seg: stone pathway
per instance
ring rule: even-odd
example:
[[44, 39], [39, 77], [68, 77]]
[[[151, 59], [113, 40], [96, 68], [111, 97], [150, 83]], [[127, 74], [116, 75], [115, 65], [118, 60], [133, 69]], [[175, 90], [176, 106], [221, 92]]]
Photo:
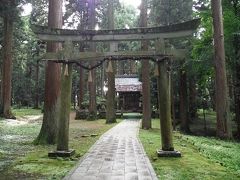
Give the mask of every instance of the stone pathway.
[[63, 179], [68, 180], [157, 180], [156, 175], [148, 158], [145, 153], [143, 148], [137, 137], [139, 128], [140, 120], [125, 120], [120, 123], [101, 136], [101, 138], [96, 142], [76, 168], [67, 176]]

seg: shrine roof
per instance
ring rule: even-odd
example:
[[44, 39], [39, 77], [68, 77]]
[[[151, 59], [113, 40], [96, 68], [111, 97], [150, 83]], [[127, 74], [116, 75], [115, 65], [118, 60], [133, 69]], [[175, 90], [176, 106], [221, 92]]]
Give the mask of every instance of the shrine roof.
[[142, 82], [140, 82], [138, 77], [130, 76], [119, 76], [115, 78], [115, 84], [116, 92], [141, 92], [142, 90]]

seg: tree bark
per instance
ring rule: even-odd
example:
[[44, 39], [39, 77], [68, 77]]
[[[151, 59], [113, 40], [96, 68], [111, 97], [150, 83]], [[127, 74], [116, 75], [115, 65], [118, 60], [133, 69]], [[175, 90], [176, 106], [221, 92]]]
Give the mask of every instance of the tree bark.
[[240, 66], [240, 37], [239, 35], [235, 35], [235, 52], [236, 56], [235, 71], [235, 78], [234, 91], [235, 109], [235, 117], [237, 125], [237, 131], [236, 135], [239, 140], [240, 138], [240, 70], [239, 72]]
[[130, 61], [130, 74], [136, 74], [136, 65], [135, 61]]
[[212, 10], [213, 21], [214, 37], [214, 46], [215, 52], [214, 57], [216, 80], [215, 79], [216, 87], [216, 100], [217, 122], [217, 136], [220, 138], [231, 138], [232, 136], [230, 121], [229, 103], [228, 90], [226, 74], [225, 59], [224, 38], [222, 14], [222, 9], [221, 0], [211, 0]]
[[104, 88], [105, 76], [105, 62], [103, 62], [101, 69], [101, 77], [100, 79], [101, 83], [100, 84], [101, 88], [100, 86], [101, 92], [101, 97], [104, 97], [105, 96], [104, 92]]
[[158, 92], [160, 116], [161, 130], [162, 150], [167, 151], [173, 151], [174, 149], [173, 144], [172, 129], [171, 112], [171, 108], [170, 81], [170, 72], [168, 72], [168, 69], [166, 61], [162, 61], [158, 63], [158, 69], [159, 73], [158, 80]]
[[[116, 115], [115, 96], [115, 63], [110, 61], [108, 62], [113, 64], [112, 65], [113, 70], [109, 69], [109, 72], [107, 72], [108, 83], [107, 102], [106, 121], [106, 123], [115, 123], [116, 121]], [[114, 11], [113, 2], [112, 0], [108, 0], [108, 25], [109, 29], [114, 29]], [[110, 50], [111, 52], [117, 50], [117, 44], [113, 42], [110, 42]]]
[[[87, 88], [84, 86], [88, 84], [85, 84], [85, 72], [83, 68], [81, 67], [79, 67], [79, 83], [78, 100], [78, 105], [79, 109], [82, 109], [83, 108], [82, 104], [84, 100], [84, 92], [86, 92]], [[84, 11], [80, 11], [79, 13], [81, 12], [82, 14], [81, 22], [79, 28], [79, 29], [83, 31], [84, 30], [86, 29], [86, 24], [87, 26], [86, 22], [88, 17], [87, 18], [87, 13]], [[84, 42], [80, 42], [79, 45], [79, 50], [80, 52], [84, 52], [84, 49], [86, 44]], [[81, 8], [87, 10], [86, 4], [85, 2], [82, 6], [84, 6]]]
[[195, 81], [195, 77], [193, 76], [194, 77], [189, 77], [189, 115], [191, 119], [193, 119], [197, 118], [197, 92]]
[[188, 112], [188, 105], [187, 98], [188, 100], [187, 91], [187, 78], [186, 71], [183, 69], [181, 69], [180, 72], [180, 84], [179, 88], [180, 108], [180, 120], [181, 122], [180, 127], [181, 131], [186, 132], [184, 133], [189, 133], [190, 131], [189, 125]]
[[[150, 67], [149, 60], [143, 60], [142, 63], [142, 99], [143, 109], [142, 128], [145, 129], [149, 129], [152, 127], [151, 122], [151, 104], [150, 85]], [[141, 8], [141, 12], [140, 17], [141, 17], [140, 22], [140, 27], [147, 27], [147, 2], [146, 0], [142, 0]], [[147, 51], [148, 49], [148, 42], [146, 41], [142, 41], [141, 44], [141, 49]]]
[[[96, 82], [95, 80], [96, 76], [96, 72], [95, 70], [91, 70], [92, 76], [92, 81], [90, 82], [88, 82], [89, 92], [89, 115], [88, 119], [91, 120], [95, 120], [97, 115], [96, 100]], [[89, 72], [90, 74], [90, 71]]]
[[36, 70], [36, 75], [35, 79], [36, 77], [35, 81], [36, 85], [35, 83], [35, 101], [34, 108], [37, 109], [39, 108], [39, 62], [37, 59]]
[[78, 99], [78, 103], [79, 109], [80, 109], [84, 108], [82, 106], [84, 95], [84, 86], [85, 82], [84, 73], [84, 69], [81, 67], [79, 67], [79, 88]]
[[[89, 90], [89, 115], [88, 119], [90, 120], [94, 120], [97, 118], [97, 114], [96, 91], [96, 70], [94, 69], [91, 71], [92, 75], [92, 81], [90, 82], [88, 82]], [[95, 29], [96, 21], [95, 3], [95, 0], [90, 0], [89, 3], [89, 19], [88, 26], [89, 24], [89, 29]], [[89, 50], [93, 52], [97, 51], [96, 50], [96, 44], [94, 43], [90, 43], [90, 47]], [[93, 62], [92, 61], [91, 66], [94, 66], [95, 62]]]
[[174, 87], [173, 89], [174, 85], [172, 80], [171, 83], [171, 106], [172, 120], [173, 124], [172, 122], [173, 126], [173, 130], [176, 130], [176, 124], [177, 124], [176, 120], [175, 111], [176, 111], [175, 106], [175, 100]]
[[[36, 144], [55, 144], [56, 142], [58, 123], [59, 104], [60, 92], [60, 79], [61, 69], [60, 64], [50, 62], [47, 63], [45, 78], [45, 89], [44, 110], [43, 121], [40, 133], [35, 141]], [[61, 28], [62, 26], [62, 0], [49, 0], [48, 26], [54, 28]], [[48, 42], [47, 45], [47, 52], [56, 52], [61, 49], [61, 44], [59, 43]]]
[[1, 106], [1, 113], [4, 118], [16, 118], [12, 115], [11, 108], [11, 92], [12, 68], [12, 56], [13, 52], [12, 48], [13, 38], [13, 21], [11, 17], [10, 17], [8, 13], [4, 18], [4, 35], [3, 54], [3, 68], [2, 87]]

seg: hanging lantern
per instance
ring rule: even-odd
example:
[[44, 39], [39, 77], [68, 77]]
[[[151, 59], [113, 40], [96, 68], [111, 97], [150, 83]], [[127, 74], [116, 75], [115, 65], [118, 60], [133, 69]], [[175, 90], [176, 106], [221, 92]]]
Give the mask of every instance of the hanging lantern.
[[64, 72], [64, 76], [68, 76], [69, 75], [68, 70], [68, 64], [66, 64]]
[[88, 82], [93, 82], [92, 75], [92, 70], [90, 70], [88, 76]]
[[113, 61], [109, 60], [108, 65], [106, 72], [108, 73], [109, 72], [113, 73], [113, 67], [112, 62]]
[[155, 65], [154, 74], [154, 76], [159, 76], [159, 72], [158, 65]]

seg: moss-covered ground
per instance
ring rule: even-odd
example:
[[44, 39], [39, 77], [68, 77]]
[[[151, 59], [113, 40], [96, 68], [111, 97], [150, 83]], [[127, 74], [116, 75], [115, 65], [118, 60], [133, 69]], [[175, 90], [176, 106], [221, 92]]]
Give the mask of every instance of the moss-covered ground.
[[160, 125], [159, 120], [153, 120], [153, 129], [149, 130], [140, 130], [140, 138], [157, 174], [160, 179], [172, 180], [170, 179], [179, 180], [189, 180], [196, 179], [203, 180], [201, 179], [214, 180], [234, 180], [240, 179], [240, 144], [236, 142], [232, 141], [227, 141], [219, 140], [215, 138], [185, 135], [181, 134], [178, 132], [174, 132], [174, 145], [175, 149], [181, 151], [183, 157], [179, 158], [158, 158], [156, 152], [157, 149], [160, 149], [161, 145], [160, 132]]
[[[37, 136], [41, 127], [41, 118], [33, 120], [28, 116], [35, 115], [41, 115], [41, 110], [29, 110], [32, 112], [28, 112], [28, 109], [13, 110], [19, 120], [13, 120], [9, 121], [5, 120], [0, 120], [0, 179], [4, 179], [8, 180], [15, 179], [60, 179], [66, 175], [74, 166], [78, 161], [96, 141], [99, 137], [102, 134], [109, 129], [114, 126], [114, 124], [110, 125], [105, 124], [105, 120], [90, 121], [74, 120], [74, 115], [72, 115], [70, 125], [70, 141], [69, 145], [71, 149], [76, 149], [76, 154], [70, 158], [62, 158], [50, 159], [47, 155], [49, 151], [55, 150], [56, 146], [53, 145], [49, 146], [37, 146], [33, 145], [33, 141]], [[23, 117], [27, 116], [26, 121]]]

